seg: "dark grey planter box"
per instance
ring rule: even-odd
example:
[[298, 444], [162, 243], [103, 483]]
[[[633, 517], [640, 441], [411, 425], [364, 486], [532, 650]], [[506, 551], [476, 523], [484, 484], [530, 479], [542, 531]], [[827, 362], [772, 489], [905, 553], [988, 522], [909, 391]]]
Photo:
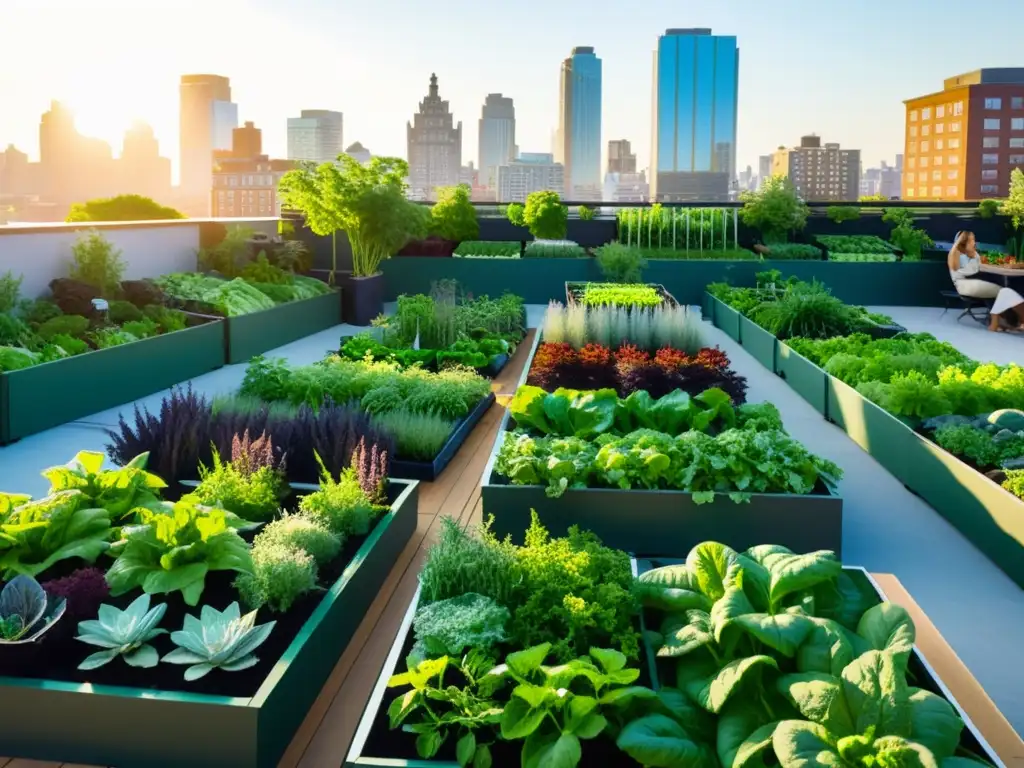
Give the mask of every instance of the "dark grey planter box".
[[776, 350], [779, 343], [775, 336], [764, 329], [745, 316], [739, 316], [739, 323], [741, 344], [755, 359], [771, 372], [775, 372], [776, 360]]
[[739, 549], [745, 549], [769, 541], [799, 551], [826, 549], [842, 554], [842, 497], [828, 492], [808, 495], [754, 494], [748, 503], [735, 503], [722, 494], [708, 504], [694, 504], [691, 493], [671, 490], [628, 490], [601, 488], [569, 489], [558, 499], [547, 497], [543, 486], [510, 485], [492, 469], [511, 418], [507, 410], [482, 479], [483, 515], [493, 515], [492, 530], [500, 539], [507, 535], [520, 544], [531, 521], [531, 509], [554, 536], [565, 536], [570, 526], [577, 525], [598, 535], [605, 545], [639, 556], [684, 557], [694, 545], [711, 539]]
[[809, 404], [824, 416], [828, 417], [828, 373], [790, 347], [785, 342], [779, 341], [776, 350], [776, 373]]
[[418, 483], [399, 480], [390, 481], [400, 491], [389, 512], [379, 520], [336, 582], [325, 591], [323, 599], [251, 698], [17, 678], [0, 678], [0, 742], [4, 754], [38, 760], [135, 768], [273, 768], [282, 756], [417, 526]]
[[432, 461], [394, 460], [391, 465], [391, 474], [396, 477], [415, 480], [432, 481], [437, 479], [455, 456], [465, 441], [496, 399], [494, 393], [488, 393], [477, 405], [456, 427], [438, 454]]
[[[344, 768], [459, 768], [458, 763], [452, 760], [433, 759], [429, 760], [394, 757], [394, 751], [386, 749], [394, 744], [388, 725], [385, 700], [388, 691], [387, 682], [394, 674], [405, 671], [405, 653], [412, 644], [413, 619], [420, 603], [420, 590], [418, 587], [409, 606], [363, 713], [343, 764]], [[637, 765], [623, 753], [620, 760], [617, 755], [609, 757], [609, 768]], [[634, 578], [638, 575], [637, 560], [631, 557], [631, 567]], [[639, 627], [642, 634], [645, 628], [642, 614], [639, 618]], [[388, 754], [375, 754], [386, 750]], [[508, 764], [495, 762], [495, 766]]]

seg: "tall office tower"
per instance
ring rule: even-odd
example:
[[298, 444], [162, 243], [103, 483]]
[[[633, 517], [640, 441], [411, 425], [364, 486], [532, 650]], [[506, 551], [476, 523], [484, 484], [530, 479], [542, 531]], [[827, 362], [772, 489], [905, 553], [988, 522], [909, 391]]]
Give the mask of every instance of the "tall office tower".
[[232, 103], [229, 78], [213, 75], [183, 75], [180, 84], [180, 183], [183, 206], [190, 215], [206, 216], [210, 215], [214, 151], [231, 149], [232, 131], [237, 125], [237, 106]]
[[419, 106], [419, 110], [412, 123], [407, 123], [407, 155], [410, 168], [409, 196], [415, 199], [434, 199], [436, 187], [458, 185], [462, 166], [462, 123], [455, 124], [447, 101], [440, 99], [437, 75], [432, 73], [428, 94]]
[[478, 184], [483, 187], [495, 188], [497, 167], [507, 164], [515, 158], [515, 110], [512, 98], [506, 97], [499, 93], [487, 94], [479, 122], [479, 145]]
[[123, 193], [144, 195], [160, 202], [169, 200], [171, 189], [171, 164], [169, 158], [161, 157], [159, 153], [159, 145], [151, 126], [142, 122], [136, 122], [125, 134], [121, 156], [119, 160], [121, 185]]
[[559, 126], [556, 134], [554, 160], [564, 166], [566, 197], [576, 201], [600, 200], [602, 189], [601, 164], [602, 74], [602, 61], [596, 55], [592, 46], [578, 46], [573, 49], [571, 56], [562, 62], [559, 87]]
[[669, 29], [659, 40], [654, 56], [653, 81], [652, 152], [650, 190], [652, 200], [724, 202], [730, 200], [729, 187], [735, 175], [738, 96], [739, 51], [736, 36], [714, 36], [710, 29]]
[[946, 79], [942, 91], [904, 101], [906, 109], [905, 165], [902, 176], [903, 198], [909, 200], [948, 200], [959, 201], [1007, 197], [1009, 190], [1009, 177], [1013, 168], [1024, 168], [1024, 68], [987, 68]]
[[636, 155], [631, 150], [631, 143], [627, 140], [623, 139], [621, 140], [612, 140], [608, 142], [607, 168], [606, 173], [617, 173], [636, 174]]
[[287, 123], [288, 137], [288, 160], [312, 162], [318, 165], [328, 162], [337, 162], [338, 156], [344, 152], [343, 135], [343, 116], [341, 112], [325, 110], [302, 110], [299, 118], [289, 118]]
[[817, 135], [802, 136], [799, 147], [781, 148], [772, 155], [772, 176], [787, 176], [792, 182], [800, 199], [810, 201], [857, 201], [860, 193], [861, 159], [860, 150], [841, 149], [838, 143], [826, 143], [823, 147]]

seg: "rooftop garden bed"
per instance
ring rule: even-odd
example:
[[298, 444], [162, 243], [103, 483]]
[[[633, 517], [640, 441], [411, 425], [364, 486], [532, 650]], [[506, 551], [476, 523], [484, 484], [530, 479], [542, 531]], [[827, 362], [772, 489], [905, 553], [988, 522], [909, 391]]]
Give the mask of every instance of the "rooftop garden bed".
[[[103, 469], [103, 454], [81, 452], [68, 464], [45, 471], [51, 490], [43, 500], [9, 493], [0, 498], [0, 520], [7, 533], [0, 577], [6, 580], [0, 634], [8, 649], [0, 660], [3, 720], [0, 736], [8, 754], [37, 759], [127, 765], [274, 766], [416, 525], [416, 484], [388, 480], [388, 456], [364, 441], [357, 445], [346, 468], [336, 477], [323, 470], [320, 485], [293, 487], [284, 479], [282, 453], [265, 434], [252, 441], [248, 433], [234, 436], [231, 452], [197, 468], [200, 480], [192, 490], [170, 485], [148, 470], [145, 453], [114, 469]], [[44, 714], [65, 722], [58, 734], [45, 725]], [[112, 718], [123, 726], [117, 729], [95, 727]]]
[[723, 283], [715, 283], [707, 286], [708, 293], [736, 312], [743, 315], [781, 340], [797, 337], [806, 338], [826, 338], [858, 332], [867, 332], [877, 336], [891, 335], [906, 330], [896, 324], [887, 316], [869, 312], [862, 307], [849, 305], [832, 295], [825, 285], [815, 282], [808, 283], [791, 276], [784, 280], [779, 269], [756, 273], [756, 288], [736, 288]]
[[397, 363], [406, 367], [418, 365], [427, 370], [435, 371], [455, 365], [473, 368], [488, 376], [494, 376], [502, 369], [525, 334], [525, 309], [521, 298], [508, 294], [493, 300], [485, 296], [474, 299], [460, 294], [458, 284], [450, 279], [435, 283], [430, 294], [404, 295], [398, 297], [396, 313], [392, 316], [381, 316], [374, 321], [375, 331], [348, 338], [341, 346], [340, 355], [351, 360], [377, 360]]
[[312, 365], [293, 368], [282, 360], [253, 359], [238, 395], [287, 411], [308, 406], [318, 412], [326, 403], [352, 403], [356, 410], [371, 417], [371, 423], [394, 440], [393, 460], [402, 463], [404, 473], [413, 470], [406, 462], [424, 464], [415, 471], [437, 471], [434, 459], [449, 447], [449, 440], [457, 433], [463, 440], [469, 432], [460, 428], [471, 418], [479, 419], [493, 397], [489, 380], [479, 375], [474, 369], [456, 366], [433, 373], [418, 367], [405, 368], [397, 363], [358, 361], [333, 356]]
[[660, 285], [633, 283], [566, 283], [566, 298], [568, 303], [582, 305], [588, 308], [607, 307], [615, 307], [633, 310], [648, 310], [666, 304], [676, 304], [674, 298]]
[[[954, 760], [965, 768], [991, 759], [914, 646], [915, 630], [907, 611], [884, 601], [861, 570], [846, 570], [832, 551], [796, 554], [784, 547], [764, 544], [741, 552], [710, 541], [697, 545], [683, 564], [649, 569], [633, 580], [636, 563], [575, 528], [565, 539], [552, 538], [535, 517], [524, 547], [503, 545], [485, 528], [473, 539], [452, 523], [428, 556], [421, 588], [396, 639], [344, 765], [349, 766], [559, 765], [564, 766], [741, 766], [743, 756], [788, 768], [804, 765], [802, 746], [839, 764], [842, 755], [926, 766]], [[815, 699], [818, 688], [837, 691], [828, 710]]]
[[826, 248], [830, 259], [837, 255], [848, 254], [866, 254], [895, 255], [895, 248], [889, 243], [876, 236], [864, 235], [818, 235], [815, 239]]
[[523, 253], [523, 258], [585, 258], [589, 256], [586, 250], [573, 241], [559, 240], [534, 240], [526, 243]]
[[[841, 500], [829, 489], [842, 475], [836, 466], [810, 454], [784, 431], [777, 412], [771, 404], [745, 405], [746, 381], [728, 369], [728, 360], [719, 350], [701, 349], [698, 321], [682, 309], [662, 309], [658, 324], [642, 317], [622, 326], [623, 337], [617, 351], [588, 341], [588, 333], [615, 340], [620, 329], [580, 308], [552, 306], [545, 323], [545, 341], [539, 345], [497, 437], [483, 487], [483, 512], [494, 515], [494, 530], [500, 534], [522, 535], [525, 510], [535, 509], [543, 523], [559, 534], [575, 523], [583, 524], [617, 546], [642, 555], [695, 544], [694, 536], [750, 541], [768, 524], [789, 526], [800, 545], [841, 547]], [[639, 332], [648, 350], [627, 344]], [[638, 516], [623, 517], [624, 508], [635, 509]]]
[[52, 280], [50, 298], [30, 300], [20, 296], [21, 279], [9, 273], [0, 277], [0, 445], [144, 396], [225, 365], [225, 326], [215, 319], [165, 307], [165, 296], [151, 282], [123, 280], [125, 266], [108, 241], [95, 232], [87, 232], [76, 242], [70, 277]]
[[474, 241], [462, 241], [454, 250], [453, 256], [461, 258], [520, 258], [522, 254], [522, 242], [492, 241]]

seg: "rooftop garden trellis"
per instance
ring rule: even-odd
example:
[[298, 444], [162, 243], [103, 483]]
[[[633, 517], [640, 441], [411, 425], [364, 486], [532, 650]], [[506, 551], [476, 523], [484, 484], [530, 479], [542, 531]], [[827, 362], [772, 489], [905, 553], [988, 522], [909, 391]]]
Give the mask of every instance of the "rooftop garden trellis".
[[701, 208], [667, 208], [657, 203], [648, 208], [631, 208], [618, 210], [619, 240], [627, 245], [634, 245], [643, 247], [706, 251], [724, 250], [738, 246], [738, 217], [736, 209]]

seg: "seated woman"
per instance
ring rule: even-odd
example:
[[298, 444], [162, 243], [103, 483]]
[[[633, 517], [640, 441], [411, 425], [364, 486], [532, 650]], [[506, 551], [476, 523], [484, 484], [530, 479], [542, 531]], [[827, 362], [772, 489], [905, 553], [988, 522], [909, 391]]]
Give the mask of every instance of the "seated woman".
[[1011, 311], [1018, 317], [1018, 327], [1024, 326], [1024, 298], [1016, 291], [984, 280], [971, 278], [980, 272], [981, 261], [976, 249], [975, 235], [968, 230], [958, 233], [947, 259], [948, 268], [956, 291], [962, 296], [974, 298], [995, 299], [990, 312], [989, 331], [1005, 330], [1000, 324], [1000, 314]]

